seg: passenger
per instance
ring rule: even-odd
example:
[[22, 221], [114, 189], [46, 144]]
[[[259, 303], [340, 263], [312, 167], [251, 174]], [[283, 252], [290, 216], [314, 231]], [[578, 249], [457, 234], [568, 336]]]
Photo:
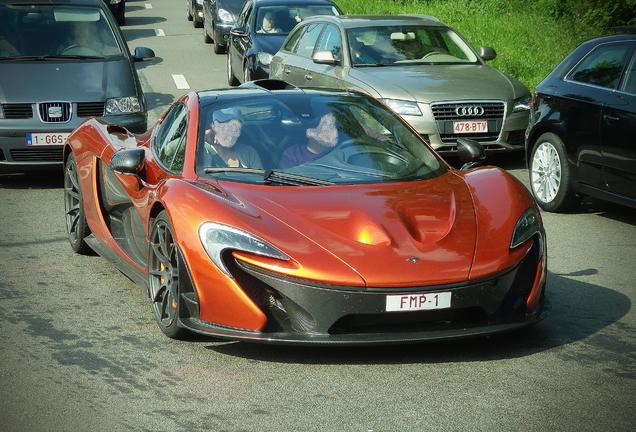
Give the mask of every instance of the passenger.
[[206, 167], [221, 167], [262, 168], [262, 163], [260, 157], [254, 148], [246, 144], [236, 144], [241, 134], [242, 124], [240, 113], [238, 109], [232, 107], [214, 111], [210, 128], [206, 130], [205, 136], [204, 153], [204, 163]]
[[273, 33], [271, 34], [281, 33], [282, 31], [280, 28], [276, 27], [276, 24], [274, 14], [271, 12], [266, 12], [263, 18], [261, 28], [258, 32], [261, 33]]
[[317, 159], [335, 147], [338, 143], [338, 130], [336, 126], [336, 119], [333, 113], [327, 113], [321, 117], [318, 125], [314, 128], [310, 128], [306, 130], [307, 144], [297, 144], [287, 148], [283, 153], [279, 165], [280, 168], [287, 168], [309, 162]]

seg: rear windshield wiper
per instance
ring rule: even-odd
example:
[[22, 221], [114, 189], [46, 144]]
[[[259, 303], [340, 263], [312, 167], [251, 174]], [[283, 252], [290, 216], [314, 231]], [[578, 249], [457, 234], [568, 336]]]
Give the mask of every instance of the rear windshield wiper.
[[331, 185], [335, 184], [332, 182], [302, 175], [270, 170], [251, 168], [240, 168], [224, 167], [216, 168], [211, 167], [204, 170], [206, 174], [223, 173], [231, 172], [235, 173], [258, 174], [263, 176], [263, 181], [266, 183], [275, 183], [300, 186], [305, 185], [316, 186]]
[[31, 56], [18, 56], [0, 57], [0, 61], [31, 61], [29, 60], [41, 61], [67, 59], [104, 59], [104, 56], [96, 56], [74, 55], [40, 55], [38, 56], [35, 55]]

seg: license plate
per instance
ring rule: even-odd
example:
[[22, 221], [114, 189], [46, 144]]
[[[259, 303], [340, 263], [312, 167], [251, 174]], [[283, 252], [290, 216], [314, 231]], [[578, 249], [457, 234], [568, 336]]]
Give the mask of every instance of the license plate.
[[481, 133], [488, 132], [488, 122], [486, 121], [464, 120], [466, 121], [457, 121], [453, 122], [453, 133], [456, 134]]
[[54, 145], [63, 145], [70, 134], [71, 133], [27, 133], [26, 138], [27, 146]]
[[437, 292], [433, 293], [424, 293], [397, 295], [386, 295], [386, 312], [412, 311], [423, 310], [443, 309], [451, 307], [451, 292]]

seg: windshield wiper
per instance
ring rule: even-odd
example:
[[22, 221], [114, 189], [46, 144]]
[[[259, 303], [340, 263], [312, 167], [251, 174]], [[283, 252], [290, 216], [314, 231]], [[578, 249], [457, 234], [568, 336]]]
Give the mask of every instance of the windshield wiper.
[[262, 175], [264, 183], [276, 183], [295, 186], [309, 185], [314, 186], [332, 185], [335, 183], [332, 182], [302, 175], [270, 170], [252, 168], [228, 167], [212, 167], [208, 168], [205, 168], [204, 172], [208, 174], [223, 173], [234, 173], [257, 174]]
[[67, 59], [104, 59], [104, 56], [96, 56], [74, 55], [41, 55], [37, 56], [33, 55], [31, 56], [18, 56], [0, 57], [0, 61], [27, 61], [31, 60], [40, 61]]

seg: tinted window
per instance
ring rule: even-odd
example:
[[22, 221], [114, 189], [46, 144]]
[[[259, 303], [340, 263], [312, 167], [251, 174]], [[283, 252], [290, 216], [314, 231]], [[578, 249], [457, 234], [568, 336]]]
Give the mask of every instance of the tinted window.
[[620, 81], [621, 73], [626, 62], [627, 55], [631, 49], [630, 45], [619, 44], [602, 46], [592, 51], [571, 73], [569, 79], [583, 83], [595, 85], [612, 89], [616, 89]]
[[0, 57], [35, 56], [79, 56], [102, 57], [122, 55], [121, 50], [103, 11], [99, 8], [91, 7], [52, 5], [0, 5]]
[[622, 88], [622, 91], [636, 95], [636, 52], [632, 57], [631, 62], [626, 71], [625, 81]]
[[300, 27], [294, 31], [285, 44], [283, 48], [285, 50], [291, 52], [295, 52], [295, 49], [298, 41], [303, 32], [306, 28], [307, 27]]
[[[202, 101], [197, 156], [197, 173], [235, 181], [262, 183], [264, 174], [270, 169], [346, 184], [391, 182], [429, 178], [445, 172], [444, 166], [433, 152], [407, 127], [390, 111], [371, 98], [350, 94], [339, 94], [273, 93], [263, 97], [241, 96], [228, 100]], [[235, 171], [233, 167], [256, 168], [253, 172], [243, 170]], [[215, 172], [205, 173], [205, 168], [217, 168]]]
[[309, 5], [262, 6], [258, 8], [255, 29], [258, 34], [287, 34], [298, 24], [309, 17], [319, 15], [338, 15], [338, 11], [334, 6], [326, 5]]
[[333, 55], [336, 60], [341, 61], [342, 45], [341, 38], [339, 29], [335, 26], [331, 25], [327, 25], [321, 37], [318, 49], [318, 51], [330, 51]]
[[352, 64], [358, 66], [430, 64], [474, 63], [478, 61], [476, 55], [457, 33], [448, 28], [435, 26], [387, 26], [385, 27], [370, 27], [350, 29], [347, 34]]
[[323, 24], [310, 24], [300, 39], [296, 48], [295, 53], [300, 56], [308, 58], [311, 58], [317, 41], [323, 27]]
[[187, 129], [187, 108], [182, 104], [178, 104], [173, 107], [164, 120], [155, 139], [155, 152], [158, 158], [165, 167], [174, 172], [178, 172], [182, 171], [185, 154], [185, 145]]

